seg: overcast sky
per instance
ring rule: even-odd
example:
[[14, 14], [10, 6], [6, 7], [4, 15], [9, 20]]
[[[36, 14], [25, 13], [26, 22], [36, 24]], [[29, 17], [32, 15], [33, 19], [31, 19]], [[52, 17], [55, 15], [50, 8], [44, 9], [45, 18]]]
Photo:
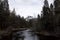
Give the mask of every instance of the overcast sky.
[[[9, 6], [11, 11], [15, 8], [17, 16], [18, 15], [26, 17], [29, 16], [34, 16], [34, 17], [38, 15], [36, 14], [41, 14], [42, 9], [44, 2], [43, 4], [44, 0], [9, 0]], [[49, 4], [54, 2], [53, 1], [53, 0], [48, 0]]]

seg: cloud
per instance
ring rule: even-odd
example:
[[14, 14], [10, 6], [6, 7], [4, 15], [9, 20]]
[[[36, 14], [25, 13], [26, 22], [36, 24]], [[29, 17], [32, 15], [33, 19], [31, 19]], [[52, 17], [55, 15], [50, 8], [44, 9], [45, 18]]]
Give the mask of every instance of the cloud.
[[[45, 0], [9, 0], [10, 9], [11, 11], [14, 7], [16, 10], [16, 14], [19, 15], [26, 17], [29, 16], [29, 15], [34, 16], [34, 13], [37, 17], [37, 14], [40, 14], [44, 3], [42, 2]], [[52, 3], [52, 1], [50, 0], [49, 1], [49, 3]], [[50, 2], [50, 1], [51, 1], [51, 2]]]

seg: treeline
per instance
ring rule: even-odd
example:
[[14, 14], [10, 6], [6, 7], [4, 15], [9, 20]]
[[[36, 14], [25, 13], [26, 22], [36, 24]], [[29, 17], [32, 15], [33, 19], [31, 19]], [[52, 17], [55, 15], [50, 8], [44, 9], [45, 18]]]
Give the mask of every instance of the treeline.
[[41, 15], [38, 14], [37, 18], [34, 18], [29, 21], [30, 25], [32, 30], [39, 32], [45, 32], [45, 31], [49, 33], [51, 33], [60, 34], [60, 1], [58, 0], [54, 0], [54, 1], [53, 5], [51, 2], [50, 7], [48, 1], [46, 0], [44, 2], [44, 6], [43, 4]]
[[40, 32], [41, 31], [46, 31], [51, 33], [55, 33], [59, 34], [60, 32], [59, 33], [60, 29], [60, 1], [58, 0], [54, 0], [54, 3], [49, 6], [48, 1], [46, 0], [44, 2], [44, 6], [43, 6], [41, 15], [42, 16], [38, 15], [37, 22], [36, 30]]
[[60, 29], [60, 1], [58, 0], [54, 0], [54, 3], [49, 6], [48, 1], [46, 0], [44, 2], [44, 7], [43, 5], [41, 16], [39, 14], [37, 18], [29, 19], [29, 21], [27, 21], [23, 18], [25, 17], [20, 17], [18, 14], [17, 16], [14, 8], [12, 12], [11, 13], [8, 6], [9, 4], [7, 6], [5, 10], [5, 8], [2, 1], [0, 4], [0, 29], [2, 30], [10, 28], [31, 28], [31, 29], [39, 32], [42, 31], [46, 31], [50, 32], [59, 33]]
[[[27, 23], [28, 25], [28, 22], [23, 18], [25, 17], [21, 17], [18, 15], [16, 15], [15, 10], [14, 8], [12, 12], [10, 12], [10, 11], [8, 6], [9, 6], [8, 1], [7, 3], [8, 5], [5, 5], [4, 2], [0, 2], [0, 30], [4, 30], [10, 28], [21, 28], [28, 27]], [[7, 0], [3, 0], [5, 1]]]

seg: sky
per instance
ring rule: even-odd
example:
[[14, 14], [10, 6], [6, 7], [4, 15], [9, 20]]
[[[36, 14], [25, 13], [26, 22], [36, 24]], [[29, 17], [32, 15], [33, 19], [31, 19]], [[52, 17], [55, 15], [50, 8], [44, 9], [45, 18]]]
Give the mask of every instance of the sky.
[[[11, 12], [15, 7], [16, 15], [24, 16], [26, 19], [27, 16], [31, 16], [35, 17], [39, 14], [41, 14], [42, 8], [44, 4], [44, 0], [7, 0], [9, 1], [9, 5]], [[53, 0], [48, 0], [49, 4], [54, 2], [53, 1]]]

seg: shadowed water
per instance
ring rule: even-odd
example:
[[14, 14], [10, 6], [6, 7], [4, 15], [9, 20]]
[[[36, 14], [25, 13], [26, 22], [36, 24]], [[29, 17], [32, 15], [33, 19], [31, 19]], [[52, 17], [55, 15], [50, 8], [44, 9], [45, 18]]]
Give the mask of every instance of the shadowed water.
[[33, 32], [32, 33], [30, 29], [22, 31], [19, 31], [14, 34], [13, 35], [13, 40], [39, 40], [37, 35]]

